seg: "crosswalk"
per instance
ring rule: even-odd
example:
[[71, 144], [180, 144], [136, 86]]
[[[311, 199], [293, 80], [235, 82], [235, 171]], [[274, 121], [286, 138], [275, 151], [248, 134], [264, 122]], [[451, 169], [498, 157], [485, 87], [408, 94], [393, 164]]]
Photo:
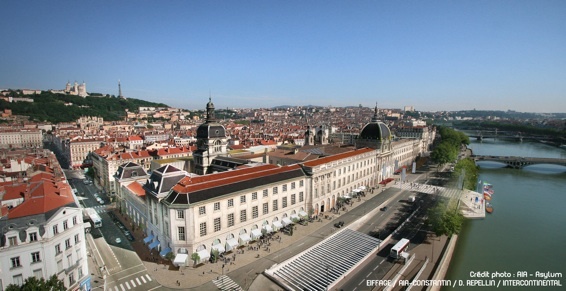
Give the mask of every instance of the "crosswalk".
[[142, 286], [142, 285], [150, 282], [153, 281], [149, 275], [150, 274], [146, 274], [135, 278], [124, 281], [124, 282], [114, 286], [110, 286], [107, 290], [116, 291], [124, 291], [134, 289]]
[[213, 280], [213, 283], [221, 290], [232, 290], [243, 291], [243, 289], [229, 277], [225, 275], [221, 275], [218, 280]]
[[98, 206], [89, 207], [95, 209], [96, 212], [99, 213], [103, 213], [107, 212], [106, 206], [104, 205], [96, 205]]

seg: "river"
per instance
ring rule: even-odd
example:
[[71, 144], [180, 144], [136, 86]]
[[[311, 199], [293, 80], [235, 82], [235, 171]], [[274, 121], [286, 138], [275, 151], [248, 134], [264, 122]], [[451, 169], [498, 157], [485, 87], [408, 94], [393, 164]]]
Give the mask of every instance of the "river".
[[[565, 167], [553, 166], [532, 166], [521, 169], [498, 168], [496, 164], [480, 163], [480, 179], [493, 184], [494, 193], [492, 199], [494, 212], [482, 220], [470, 220], [465, 223], [457, 244], [446, 279], [453, 280], [464, 280], [464, 286], [472, 279], [491, 279], [491, 276], [511, 276], [504, 279], [522, 279], [532, 283], [538, 272], [564, 276], [566, 272], [566, 177]], [[534, 142], [518, 142], [499, 140], [486, 140], [479, 142], [474, 140], [469, 146], [474, 154], [483, 155], [566, 158], [566, 150]], [[560, 280], [563, 287], [509, 287], [503, 288], [509, 290], [566, 290], [566, 278], [553, 278]], [[501, 280], [483, 282], [480, 284], [504, 284]], [[479, 287], [457, 287], [457, 289], [472, 290]], [[527, 271], [527, 278], [521, 278], [521, 271]], [[482, 288], [491, 291], [495, 286]], [[488, 275], [489, 277], [477, 277], [480, 275]]]

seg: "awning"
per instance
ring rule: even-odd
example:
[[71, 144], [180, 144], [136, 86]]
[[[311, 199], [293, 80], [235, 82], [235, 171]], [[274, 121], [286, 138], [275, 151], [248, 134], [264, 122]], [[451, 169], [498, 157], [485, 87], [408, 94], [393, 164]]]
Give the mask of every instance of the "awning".
[[248, 234], [244, 233], [242, 234], [240, 234], [239, 239], [241, 244], [245, 244], [251, 240], [250, 236]]
[[252, 238], [255, 240], [259, 239], [262, 235], [261, 230], [257, 229], [252, 229], [251, 234], [252, 234]]
[[153, 240], [154, 236], [152, 235], [149, 236], [143, 239], [143, 242], [146, 244]]
[[264, 229], [266, 230], [266, 233], [270, 233], [274, 231], [273, 230], [271, 226], [269, 225], [264, 225], [263, 228]]
[[347, 194], [346, 194], [342, 197], [346, 199], [351, 199], [352, 198], [349, 193]]
[[215, 244], [217, 245], [213, 245], [212, 248], [213, 250], [217, 250], [219, 253], [220, 254], [224, 253], [226, 251], [223, 245], [222, 247], [222, 244]]
[[282, 218], [281, 223], [284, 225], [282, 226], [287, 226], [293, 224], [293, 222], [287, 217], [283, 217], [285, 218]]
[[170, 248], [166, 248], [164, 249], [160, 252], [160, 256], [163, 257], [165, 257], [169, 252], [170, 254], [171, 250]]
[[366, 186], [360, 186], [359, 189], [363, 191], [367, 189]]
[[199, 263], [207, 260], [210, 258], [210, 254], [208, 250], [206, 249], [204, 249], [197, 252], [200, 258], [199, 261]]
[[153, 241], [150, 245], [149, 243], [149, 249], [151, 250], [159, 246], [160, 242], [157, 240]]
[[291, 213], [290, 218], [291, 221], [300, 220], [300, 217], [296, 214], [292, 214]]
[[274, 230], [278, 230], [282, 228], [283, 228], [283, 224], [279, 221], [275, 221], [274, 220], [273, 225]]
[[179, 266], [186, 266], [186, 263], [189, 256], [186, 254], [178, 253], [174, 259], [174, 260], [173, 264], [178, 267]]
[[233, 238], [226, 240], [226, 247], [229, 252], [231, 250], [238, 247], [239, 245], [238, 241], [234, 238]]
[[353, 191], [354, 193], [358, 193], [362, 191], [359, 189], [354, 189]]
[[301, 210], [301, 212], [300, 210], [298, 214], [299, 216], [304, 218], [308, 216], [308, 214], [304, 211]]

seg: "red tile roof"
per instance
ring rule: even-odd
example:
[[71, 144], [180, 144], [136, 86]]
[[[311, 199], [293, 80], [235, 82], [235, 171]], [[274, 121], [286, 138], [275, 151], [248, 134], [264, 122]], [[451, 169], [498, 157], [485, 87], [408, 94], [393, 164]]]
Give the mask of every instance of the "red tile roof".
[[361, 154], [368, 153], [374, 151], [373, 149], [367, 148], [361, 148], [363, 149], [359, 149], [343, 153], [325, 157], [310, 161], [304, 163], [302, 164], [306, 167], [314, 167], [327, 163], [331, 163], [331, 162], [347, 158], [356, 156]]
[[25, 187], [24, 198], [24, 202], [10, 210], [7, 217], [10, 219], [34, 215], [45, 213], [58, 208], [74, 203], [74, 200], [71, 188], [68, 184], [61, 182], [56, 184], [50, 181], [43, 181], [39, 182], [33, 182], [23, 186]]

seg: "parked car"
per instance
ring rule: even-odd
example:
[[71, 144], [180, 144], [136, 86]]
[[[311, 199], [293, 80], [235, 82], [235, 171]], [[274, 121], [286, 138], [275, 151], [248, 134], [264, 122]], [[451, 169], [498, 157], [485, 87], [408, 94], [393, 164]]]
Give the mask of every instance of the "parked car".
[[386, 211], [388, 208], [388, 206], [385, 206], [380, 209], [382, 211]]
[[126, 238], [130, 241], [134, 241], [134, 239], [133, 235], [128, 231], [123, 232], [125, 233]]
[[115, 242], [119, 244], [120, 242], [121, 244], [121, 239], [120, 238], [116, 238], [115, 241]]
[[337, 228], [341, 228], [344, 224], [344, 222], [342, 221], [338, 221], [340, 222], [337, 222], [333, 225]]

